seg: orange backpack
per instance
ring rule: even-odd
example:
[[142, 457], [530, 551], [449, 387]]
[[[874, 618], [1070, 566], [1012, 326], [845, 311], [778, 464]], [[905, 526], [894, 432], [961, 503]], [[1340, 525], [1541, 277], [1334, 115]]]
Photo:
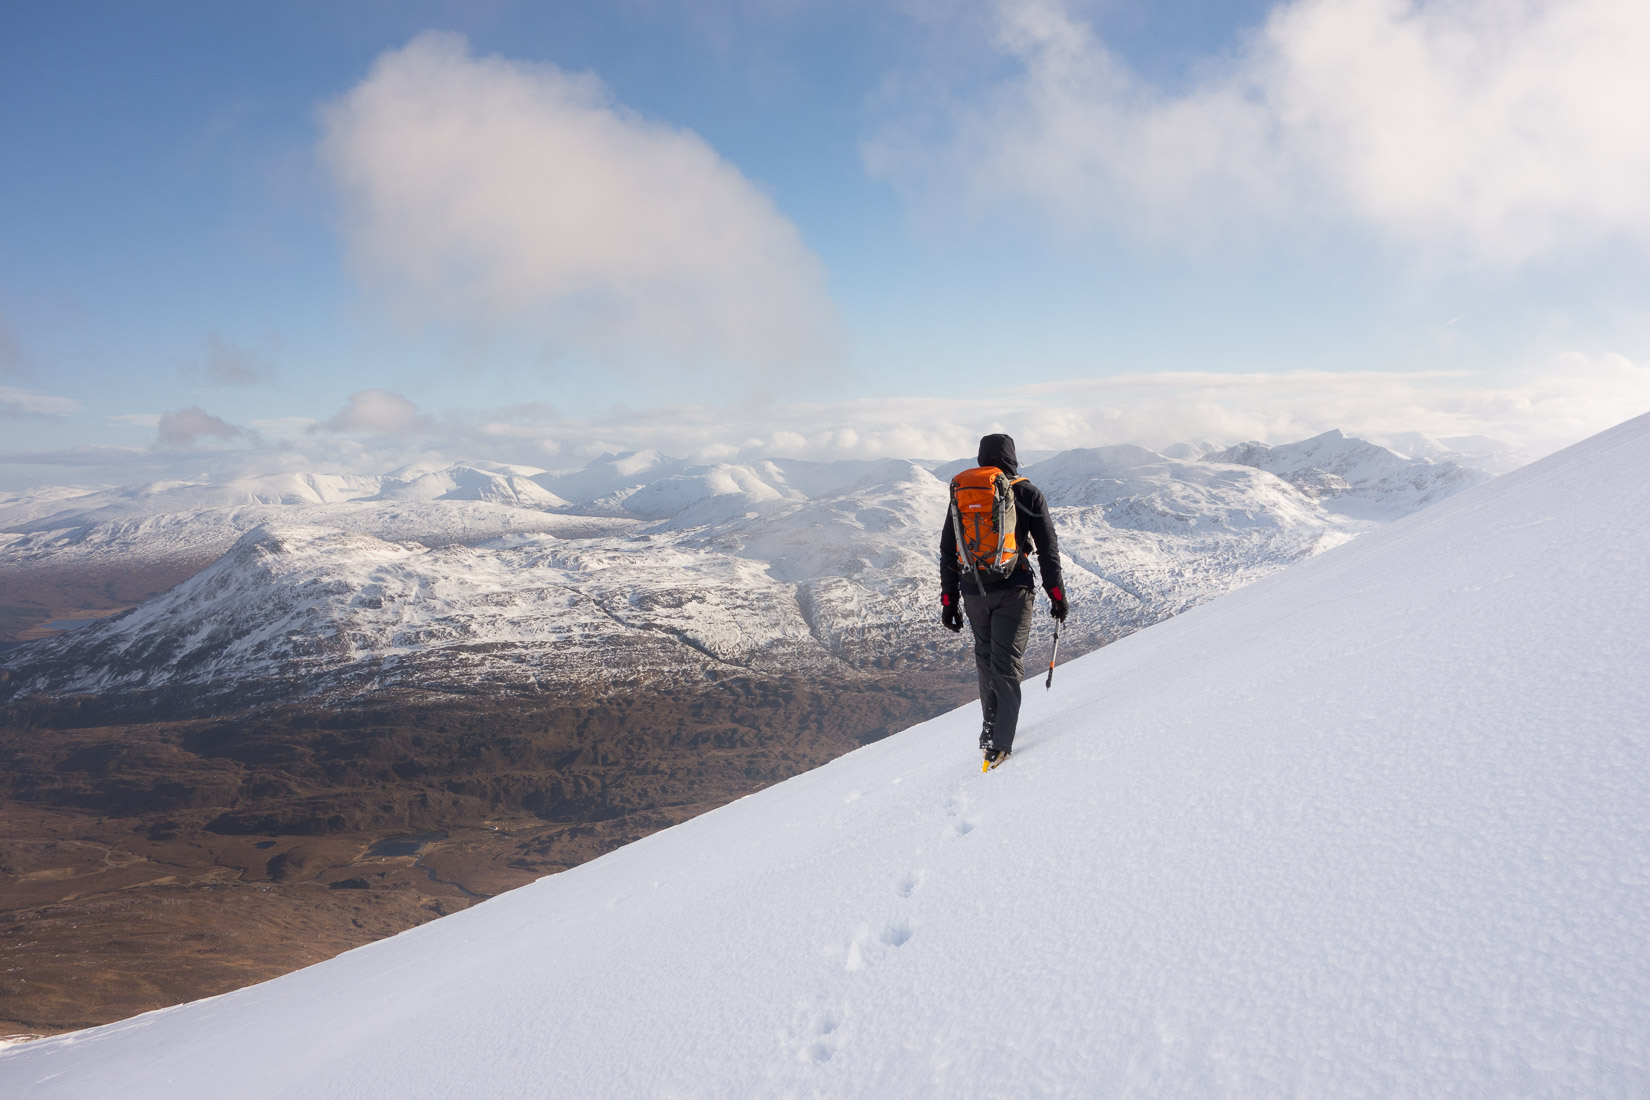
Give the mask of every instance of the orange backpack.
[[1026, 478], [1010, 478], [996, 467], [984, 466], [962, 471], [950, 482], [950, 511], [957, 547], [959, 569], [973, 572], [983, 594], [983, 577], [1006, 578], [1018, 567], [1022, 551], [1017, 545], [1016, 532], [1017, 516], [1012, 486]]

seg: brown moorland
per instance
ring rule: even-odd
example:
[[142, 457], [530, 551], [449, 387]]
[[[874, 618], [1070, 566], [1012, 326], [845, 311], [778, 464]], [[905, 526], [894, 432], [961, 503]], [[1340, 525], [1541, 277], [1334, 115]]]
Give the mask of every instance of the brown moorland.
[[94, 1025], [275, 977], [590, 859], [964, 702], [972, 686], [959, 674], [868, 672], [835, 680], [735, 677], [601, 695], [471, 697], [410, 693], [333, 705], [298, 704], [207, 718], [145, 720], [146, 714], [177, 713], [156, 699], [32, 699], [0, 710], [0, 1034], [40, 1035]]

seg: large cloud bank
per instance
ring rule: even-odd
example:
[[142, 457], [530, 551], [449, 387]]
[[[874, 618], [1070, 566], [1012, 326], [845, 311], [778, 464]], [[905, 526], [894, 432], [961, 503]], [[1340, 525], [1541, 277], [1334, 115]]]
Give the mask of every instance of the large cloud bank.
[[78, 484], [94, 476], [111, 482], [197, 476], [202, 468], [258, 475], [284, 469], [379, 473], [410, 462], [488, 460], [555, 469], [571, 469], [604, 452], [649, 449], [700, 461], [737, 461], [763, 457], [948, 459], [972, 454], [980, 434], [1010, 431], [1027, 452], [1132, 442], [1158, 447], [1177, 442], [1295, 441], [1334, 428], [1374, 439], [1403, 439], [1416, 432], [1440, 438], [1485, 437], [1502, 442], [1507, 461], [1538, 457], [1650, 409], [1650, 366], [1613, 355], [1571, 355], [1498, 377], [1467, 371], [1167, 372], [1045, 382], [946, 397], [878, 397], [816, 404], [686, 405], [615, 411], [603, 417], [570, 421], [544, 406], [426, 411], [405, 395], [378, 389], [358, 391], [332, 416], [255, 420], [242, 428], [194, 407], [158, 416], [156, 449], [123, 455], [100, 449], [51, 453], [0, 453], [0, 486], [8, 483], [7, 465], [58, 466]]
[[869, 169], [928, 199], [939, 193], [982, 210], [1028, 205], [1063, 227], [1115, 226], [1198, 239], [1257, 217], [1270, 225], [1348, 221], [1402, 246], [1473, 263], [1516, 265], [1572, 247], [1623, 238], [1650, 247], [1650, 146], [1643, 117], [1650, 90], [1650, 5], [1637, 0], [1296, 0], [1280, 4], [1236, 54], [1202, 69], [1187, 89], [1164, 91], [1141, 79], [1064, 0], [1001, 0], [996, 9], [993, 46], [1011, 65], [1006, 77], [957, 94], [934, 127], [889, 123], [865, 147]]
[[322, 158], [344, 199], [344, 226], [358, 266], [414, 316], [428, 313], [472, 323], [526, 325], [558, 350], [644, 373], [691, 365], [716, 377], [767, 389], [777, 379], [807, 375], [829, 360], [837, 334], [821, 265], [768, 197], [696, 135], [646, 120], [612, 101], [598, 80], [547, 65], [473, 56], [459, 34], [429, 32], [380, 57], [363, 82], [323, 110]]

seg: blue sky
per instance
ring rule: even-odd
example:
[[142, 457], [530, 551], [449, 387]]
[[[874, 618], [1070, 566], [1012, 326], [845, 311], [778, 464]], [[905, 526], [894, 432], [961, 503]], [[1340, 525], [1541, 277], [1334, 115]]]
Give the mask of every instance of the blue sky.
[[1650, 141], [1643, 122], [1650, 18], [1636, 1], [1406, 3], [1395, 0], [813, 3], [809, 0], [373, 3], [14, 3], [0, 15], [0, 424], [3, 485], [115, 479], [166, 469], [371, 465], [427, 454], [566, 466], [603, 449], [653, 445], [712, 458], [763, 453], [948, 455], [997, 426], [1044, 446], [1297, 436], [1322, 429], [1500, 435], [1534, 453], [1650, 408]]

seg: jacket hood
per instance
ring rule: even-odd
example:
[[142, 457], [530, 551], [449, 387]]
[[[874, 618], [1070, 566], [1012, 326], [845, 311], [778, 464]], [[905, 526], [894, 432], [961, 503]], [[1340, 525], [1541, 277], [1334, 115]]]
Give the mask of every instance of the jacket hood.
[[977, 460], [981, 466], [993, 466], [1003, 471], [1006, 475], [1013, 477], [1018, 475], [1017, 455], [1014, 440], [1008, 434], [992, 434], [981, 438]]

